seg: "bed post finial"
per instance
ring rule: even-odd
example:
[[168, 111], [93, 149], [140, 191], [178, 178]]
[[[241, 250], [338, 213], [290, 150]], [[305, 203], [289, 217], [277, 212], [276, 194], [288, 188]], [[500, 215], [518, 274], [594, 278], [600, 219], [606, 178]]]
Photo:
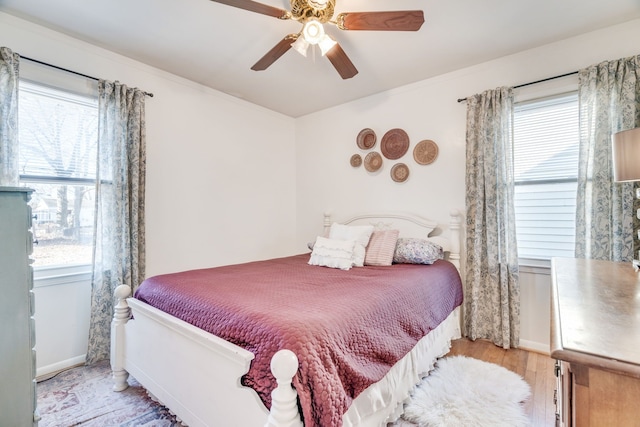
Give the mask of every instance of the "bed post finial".
[[323, 215], [323, 230], [324, 236], [329, 236], [329, 231], [331, 227], [332, 223], [332, 213], [330, 212], [324, 212]]
[[124, 368], [124, 328], [131, 316], [131, 311], [126, 300], [131, 294], [131, 287], [123, 284], [115, 288], [114, 294], [117, 301], [111, 326], [111, 351], [110, 360], [114, 382], [113, 391], [124, 391], [128, 386], [127, 379], [129, 374]]
[[303, 427], [298, 411], [297, 398], [297, 393], [291, 384], [292, 379], [298, 369], [298, 358], [292, 351], [284, 349], [277, 352], [273, 357], [271, 361], [271, 370], [279, 385], [272, 392], [272, 402], [270, 412], [265, 427]]
[[451, 245], [449, 260], [460, 270], [460, 252], [461, 232], [460, 234], [462, 220], [462, 216], [459, 210], [455, 210], [450, 211], [450, 220], [449, 224]]

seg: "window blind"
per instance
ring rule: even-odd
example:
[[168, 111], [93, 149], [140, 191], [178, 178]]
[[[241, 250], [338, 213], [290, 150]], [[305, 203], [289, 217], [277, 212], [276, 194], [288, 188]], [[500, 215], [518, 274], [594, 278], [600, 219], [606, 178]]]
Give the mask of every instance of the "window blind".
[[97, 99], [89, 96], [79, 95], [41, 85], [34, 84], [20, 80], [19, 122], [19, 160], [21, 176], [60, 179], [85, 179], [96, 180], [96, 157], [98, 124]]
[[516, 182], [544, 181], [577, 178], [578, 152], [578, 103], [577, 94], [570, 94], [562, 97], [524, 103], [516, 105], [514, 112], [514, 150], [515, 178]]
[[516, 224], [519, 258], [548, 259], [555, 256], [573, 257], [574, 253], [575, 237], [575, 221], [579, 139], [578, 126], [578, 103], [577, 94], [569, 94], [552, 98], [517, 104], [514, 109], [514, 163]]

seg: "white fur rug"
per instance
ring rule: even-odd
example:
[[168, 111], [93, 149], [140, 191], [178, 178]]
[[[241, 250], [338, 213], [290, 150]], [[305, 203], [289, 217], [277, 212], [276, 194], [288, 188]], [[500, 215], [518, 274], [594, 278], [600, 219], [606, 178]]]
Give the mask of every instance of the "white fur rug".
[[522, 402], [529, 398], [531, 391], [529, 385], [518, 375], [498, 365], [463, 356], [454, 356], [441, 359], [436, 363], [436, 368], [418, 385], [404, 411], [403, 419], [423, 427], [464, 427], [468, 426], [479, 427], [511, 427], [530, 426], [530, 421], [524, 413]]

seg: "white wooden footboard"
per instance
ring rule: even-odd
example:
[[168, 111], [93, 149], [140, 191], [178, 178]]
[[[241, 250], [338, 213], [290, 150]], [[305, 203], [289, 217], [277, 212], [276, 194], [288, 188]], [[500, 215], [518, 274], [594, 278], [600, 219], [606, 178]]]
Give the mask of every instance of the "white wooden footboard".
[[255, 391], [241, 385], [240, 379], [248, 370], [254, 355], [248, 351], [130, 297], [130, 289], [126, 286], [119, 286], [116, 291], [117, 304], [112, 325], [111, 344], [111, 364], [115, 383], [114, 390], [118, 392], [127, 388], [127, 378], [129, 373], [139, 382], [160, 402], [167, 407], [185, 424], [191, 427], [206, 426], [233, 426], [302, 427], [297, 405], [297, 394], [290, 383], [298, 368], [297, 357], [291, 351], [281, 350], [272, 358], [271, 367], [279, 386], [272, 393], [273, 402], [270, 414], [264, 406]]
[[[187, 426], [302, 427], [297, 404], [297, 394], [291, 385], [291, 380], [297, 369], [298, 362], [295, 355], [286, 349], [277, 352], [272, 361], [271, 368], [279, 386], [273, 391], [271, 413], [266, 409], [255, 391], [241, 385], [240, 379], [248, 370], [253, 354], [128, 296], [129, 289], [123, 286], [117, 288], [118, 302], [112, 325], [112, 345], [111, 362], [116, 392], [128, 388], [127, 379], [129, 373]], [[390, 374], [358, 396], [343, 418], [346, 427], [381, 427], [394, 420], [402, 413], [402, 400], [408, 396], [411, 389], [432, 366], [437, 358], [447, 353], [451, 339], [460, 337], [459, 309], [456, 309], [442, 324], [420, 341], [412, 351], [392, 367]]]

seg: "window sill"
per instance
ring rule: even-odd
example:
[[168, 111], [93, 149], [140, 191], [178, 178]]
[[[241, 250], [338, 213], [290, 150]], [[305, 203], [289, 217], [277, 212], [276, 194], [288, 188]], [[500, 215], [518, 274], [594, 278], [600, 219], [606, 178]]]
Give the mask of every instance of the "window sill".
[[519, 271], [522, 273], [536, 274], [551, 275], [551, 261], [544, 259], [530, 259], [520, 258], [518, 264], [519, 262]]
[[87, 281], [91, 281], [92, 268], [90, 264], [83, 264], [79, 265], [46, 266], [38, 267], [34, 267], [34, 288], [38, 288], [50, 286], [54, 286]]

